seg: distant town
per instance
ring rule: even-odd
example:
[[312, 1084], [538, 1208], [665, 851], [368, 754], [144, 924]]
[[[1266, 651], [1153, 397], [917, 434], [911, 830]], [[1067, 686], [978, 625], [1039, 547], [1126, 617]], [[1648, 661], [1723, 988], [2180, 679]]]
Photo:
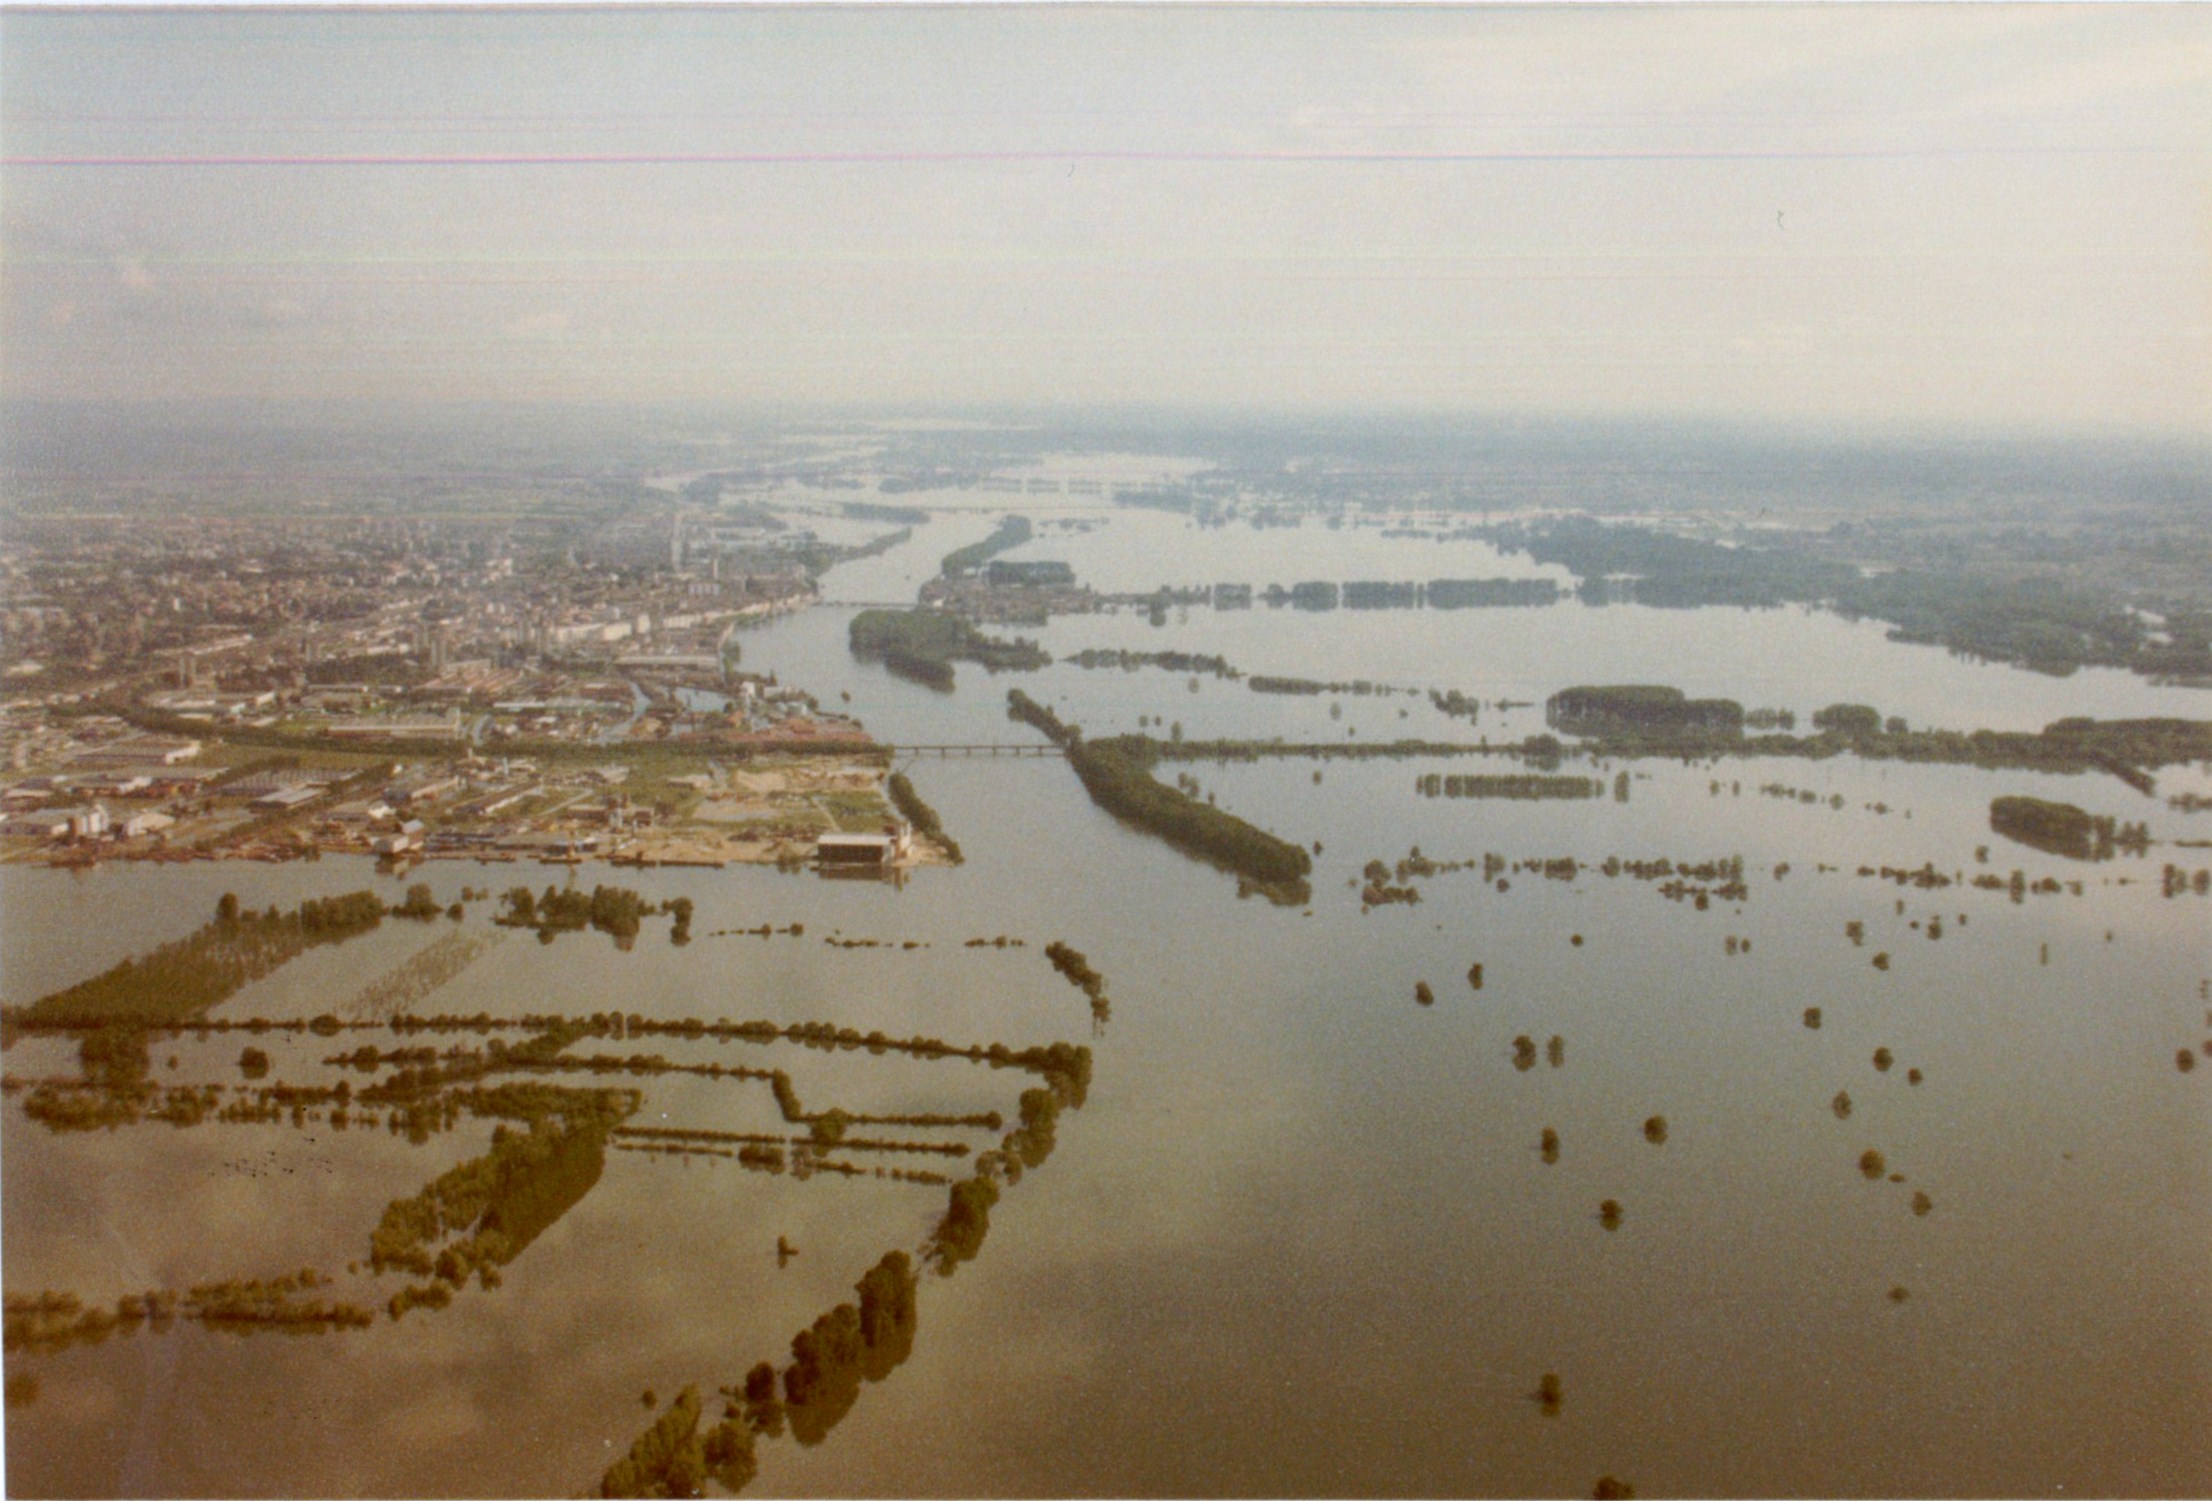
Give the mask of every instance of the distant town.
[[12, 529], [1, 564], [11, 691], [0, 741], [9, 777], [0, 788], [0, 859], [69, 863], [105, 858], [278, 860], [344, 851], [384, 857], [790, 863], [815, 859], [823, 835], [875, 840], [883, 863], [925, 859], [881, 795], [884, 758], [857, 721], [824, 705], [805, 687], [742, 668], [742, 628], [815, 601], [814, 571], [843, 552], [780, 525], [693, 525], [672, 511], [651, 528], [605, 528], [587, 546], [532, 553], [468, 520], [143, 523], [36, 522]]

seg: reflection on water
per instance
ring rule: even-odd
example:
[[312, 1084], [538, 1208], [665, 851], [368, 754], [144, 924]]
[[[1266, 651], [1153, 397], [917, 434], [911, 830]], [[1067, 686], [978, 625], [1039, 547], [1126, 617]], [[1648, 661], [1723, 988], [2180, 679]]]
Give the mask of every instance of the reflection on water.
[[[1066, 1043], [962, 1045], [821, 1023], [666, 1021], [618, 1011], [575, 1016], [415, 1015], [390, 1005], [456, 977], [490, 942], [451, 934], [420, 950], [365, 993], [384, 1018], [208, 1018], [206, 1011], [247, 979], [263, 977], [321, 941], [341, 941], [375, 929], [380, 902], [364, 893], [259, 917], [225, 894], [215, 920], [192, 937], [6, 1013], [8, 1042], [77, 1039], [78, 1075], [39, 1077], [24, 1118], [58, 1134], [103, 1127], [289, 1122], [298, 1133], [385, 1129], [419, 1145], [470, 1120], [493, 1121], [487, 1148], [388, 1204], [343, 1276], [315, 1269], [122, 1295], [112, 1311], [67, 1291], [8, 1292], [9, 1407], [30, 1408], [42, 1385], [21, 1362], [134, 1334], [169, 1335], [181, 1320], [228, 1333], [347, 1333], [376, 1322], [364, 1302], [317, 1293], [336, 1283], [359, 1298], [380, 1279], [402, 1279], [383, 1305], [390, 1321], [451, 1309], [472, 1280], [485, 1296], [502, 1287], [509, 1267], [601, 1184], [608, 1149], [725, 1157], [747, 1169], [802, 1181], [820, 1175], [951, 1186], [948, 1206], [918, 1255], [944, 1277], [980, 1254], [999, 1195], [1052, 1156], [1061, 1111], [1081, 1108], [1090, 1087], [1090, 1050]], [[689, 1385], [601, 1479], [601, 1495], [691, 1495], [710, 1477], [734, 1492], [754, 1475], [756, 1437], [789, 1431], [804, 1447], [818, 1445], [854, 1405], [861, 1382], [880, 1381], [908, 1358], [917, 1324], [916, 1269], [905, 1250], [887, 1251], [857, 1285], [858, 1303], [840, 1303], [791, 1340], [792, 1362], [745, 1408], [733, 1397], [720, 1422], [703, 1430], [697, 1388]], [[786, 1069], [672, 1060], [662, 1051], [578, 1052], [587, 1041], [650, 1039], [747, 1045], [794, 1044], [816, 1050], [1017, 1068], [1043, 1081], [1017, 1099], [1018, 1123], [991, 1149], [898, 1135], [901, 1129], [999, 1130], [1000, 1112], [875, 1112], [806, 1104]], [[246, 1035], [325, 1039], [364, 1029], [404, 1040], [291, 1061], [317, 1081], [268, 1080], [268, 1055], [249, 1047], [248, 1083], [146, 1084], [152, 1042]], [[653, 1098], [638, 1082], [593, 1089], [550, 1083], [546, 1074], [618, 1075], [631, 1082], [673, 1075], [764, 1085], [792, 1134], [627, 1126]], [[645, 903], [625, 888], [533, 892], [517, 886], [496, 921], [554, 931], [591, 925], [630, 953]], [[852, 1160], [889, 1153], [975, 1159], [970, 1178]], [[1053, 965], [1101, 1003], [1104, 979], [1076, 951], [1052, 945]], [[662, 906], [688, 925], [692, 899], [677, 896]], [[779, 1234], [779, 1267], [797, 1253]], [[10, 1095], [30, 1082], [9, 1074]]]
[[[8, 1358], [9, 1487], [27, 1494], [573, 1494], [634, 1457], [633, 1475], [779, 1494], [1592, 1494], [1596, 1494], [2203, 1493], [2212, 1483], [2207, 1086], [2206, 941], [2184, 792], [2212, 790], [2200, 767], [2162, 768], [2155, 798], [2114, 775], [1856, 759], [1575, 765], [1602, 796], [1422, 798], [1408, 788], [1483, 766], [1422, 756], [1177, 763], [1221, 808], [1314, 852], [1309, 905], [1238, 902], [1233, 882], [1101, 813], [1060, 760], [918, 762], [903, 768], [969, 857], [895, 887], [731, 869], [624, 872], [647, 902], [694, 901], [695, 942], [504, 941], [479, 904], [458, 925], [390, 922], [253, 979], [198, 1023], [149, 1037], [148, 1082], [216, 1101], [197, 1125], [47, 1132], [9, 1095], [0, 1129], [9, 1292], [77, 1297], [75, 1315], [173, 1289], [179, 1317]], [[1138, 611], [1052, 621], [1025, 693], [1094, 736], [1180, 722], [1186, 739], [1515, 741], [1543, 732], [1542, 700], [1574, 683], [1651, 682], [1799, 714], [1858, 700], [1925, 725], [2035, 730], [2068, 714], [2203, 714], [2202, 698], [2086, 671], [2062, 682], [1965, 662], [1817, 613], [1562, 605], [1511, 611]], [[226, 888], [257, 912], [382, 881], [338, 858], [309, 865], [0, 871], [1, 990], [20, 1006], [200, 929]], [[844, 611], [818, 610], [747, 632], [746, 667], [852, 696], [871, 732], [915, 744], [1007, 740], [1005, 684], [975, 671], [941, 695], [850, 660]], [[1195, 551], [1179, 518], [1114, 518], [1089, 535], [1040, 537], [1090, 579], [1171, 577], [1488, 577], [1482, 566], [1239, 569]], [[2154, 849], [2086, 864], [1991, 835], [1996, 797], [2032, 797], [2145, 829]], [[353, 1303], [371, 1322], [295, 1338], [234, 1338], [182, 1315], [183, 1296], [230, 1280], [246, 1306]], [[938, 519], [832, 598], [896, 601], [996, 520]], [[1112, 996], [1078, 1130], [1042, 1062]], [[391, 1208], [425, 1196], [420, 1270], [354, 1271]], [[1248, 675], [1445, 687], [1460, 696], [1265, 693], [1192, 664], [1209, 655]], [[523, 1088], [639, 1098], [593, 1147], [580, 1108], [526, 1119]], [[79, 1038], [19, 1036], [5, 1062], [23, 1080], [84, 1078]], [[868, 1340], [863, 1279], [904, 1251], [914, 1306]], [[1116, 670], [1064, 661], [1083, 649], [1183, 657]], [[1369, 867], [1421, 900], [1363, 903]], [[1543, 1373], [1561, 1377], [1555, 1418], [1527, 1399]], [[389, 1314], [396, 1293], [438, 1287], [447, 1301]], [[238, 1077], [244, 1045], [269, 1055], [266, 1079]], [[463, 872], [419, 870], [449, 902]], [[419, 1094], [361, 1099], [409, 1073]]]

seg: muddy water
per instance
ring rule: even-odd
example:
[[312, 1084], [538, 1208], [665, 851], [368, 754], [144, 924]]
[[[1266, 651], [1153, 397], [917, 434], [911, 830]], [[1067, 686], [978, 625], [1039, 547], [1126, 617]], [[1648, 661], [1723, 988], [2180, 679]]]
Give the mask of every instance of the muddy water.
[[[1838, 763], [1634, 764], [1628, 796], [1567, 803], [1422, 799], [1415, 777], [1510, 766], [1403, 760], [1184, 767], [1224, 806], [1321, 851], [1308, 910], [1238, 899], [1233, 881], [1099, 815], [1060, 762], [978, 758], [908, 767], [969, 858], [897, 888], [754, 870], [624, 872], [619, 883], [697, 903], [690, 946], [651, 923], [628, 953], [597, 933], [495, 946], [417, 1008], [806, 1020], [1018, 1047], [1065, 1038], [1095, 1049], [1089, 1102], [1062, 1119], [1052, 1159], [1006, 1192], [977, 1260], [923, 1287], [915, 1351], [818, 1445], [763, 1440], [758, 1494], [1583, 1493], [1608, 1472], [1651, 1494], [2203, 1493], [2212, 1486], [2212, 1064], [2184, 1075], [2174, 1052], [2205, 1042], [2212, 906], [2158, 895], [2158, 864], [2212, 865], [2212, 850], [2077, 866], [1993, 837], [1987, 800], [2020, 791], [2149, 822], [2155, 839], [2205, 838], [2212, 826], [2110, 780]], [[27, 1494], [570, 1494], [587, 1487], [679, 1386], [731, 1383], [837, 1301], [885, 1248], [918, 1246], [944, 1204], [941, 1187], [744, 1172], [732, 1161], [612, 1152], [594, 1190], [509, 1267], [504, 1286], [358, 1333], [243, 1339], [185, 1328], [8, 1362], [40, 1391], [8, 1414], [9, 1488]], [[1799, 711], [1853, 697], [1922, 723], [2034, 725], [2064, 713], [2204, 712], [2200, 700], [2086, 673], [2065, 681], [1968, 664], [1817, 614], [1539, 610], [1058, 620], [1045, 644], [1220, 652], [1241, 668], [1539, 699], [1569, 682], [1651, 680]], [[485, 1147], [484, 1121], [429, 1139], [220, 1124], [52, 1137], [9, 1102], [0, 1135], [7, 1288], [98, 1296], [310, 1264], [345, 1277], [384, 1204]], [[1216, 679], [1071, 668], [1000, 681], [966, 665], [946, 696], [849, 662], [841, 612], [818, 611], [747, 634], [745, 663], [853, 700], [876, 734], [907, 742], [1033, 739], [1002, 716], [1010, 681], [1095, 729], [1180, 721], [1186, 735], [1517, 737], [1541, 711], [1485, 712], [1472, 733], [1413, 697], [1274, 699]], [[198, 925], [227, 888], [253, 905], [394, 882], [355, 862], [0, 875], [0, 993], [21, 1003]], [[1011, 1110], [1028, 1077], [962, 1062], [652, 1039], [670, 1057], [785, 1067], [805, 1100], [881, 1112]], [[1627, 876], [1451, 873], [1419, 881], [1421, 902], [1362, 911], [1362, 865], [1428, 858], [1742, 859], [1748, 897], [1698, 908]], [[449, 929], [392, 923], [234, 997], [221, 1014], [309, 1015], [343, 1001]], [[774, 1131], [775, 1106], [757, 1083], [652, 1077], [637, 1125]], [[2080, 895], [1902, 887], [1858, 870], [1921, 867], [2082, 882]], [[975, 518], [921, 527], [911, 547], [854, 566], [906, 580], [990, 525]], [[1113, 1015], [1102, 1031], [1040, 951], [1062, 937], [1105, 973]], [[176, 1077], [235, 1080], [238, 1037], [181, 1040]], [[437, 895], [566, 872], [431, 864]], [[279, 1077], [310, 1083], [339, 1043], [269, 1042]], [[21, 1042], [5, 1066], [26, 1075], [64, 1066], [57, 1044]], [[1562, 1039], [1562, 1065], [1512, 1066], [1518, 1037]], [[1129, 536], [1164, 547], [1179, 519], [1139, 517]], [[804, 936], [720, 937], [714, 930], [798, 921]], [[1867, 1181], [1856, 1163], [1872, 1147], [1906, 1182]], [[1545, 1372], [1562, 1378], [1556, 1416], [1531, 1398]], [[1473, 557], [1405, 576], [1483, 576]], [[1815, 792], [1815, 804], [1759, 795], [1769, 781]], [[926, 946], [839, 949], [828, 934]], [[964, 948], [1003, 932], [1027, 948]]]

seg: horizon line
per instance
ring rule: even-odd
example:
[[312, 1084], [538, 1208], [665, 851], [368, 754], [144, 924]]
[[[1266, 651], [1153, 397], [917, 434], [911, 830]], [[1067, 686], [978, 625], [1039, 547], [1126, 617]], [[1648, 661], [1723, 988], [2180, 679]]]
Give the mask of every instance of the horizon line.
[[170, 155], [0, 155], [0, 169], [367, 167], [1006, 164], [1119, 162], [1175, 165], [1217, 163], [1359, 165], [1480, 163], [1527, 164], [1696, 161], [1728, 162], [1965, 159], [2070, 156], [2190, 156], [2198, 153], [2179, 147], [1988, 147], [1795, 149], [1470, 151], [1367, 150], [1359, 151], [1292, 150], [1274, 151], [1112, 149], [885, 151], [653, 152], [605, 153], [567, 152], [459, 154], [414, 153]]

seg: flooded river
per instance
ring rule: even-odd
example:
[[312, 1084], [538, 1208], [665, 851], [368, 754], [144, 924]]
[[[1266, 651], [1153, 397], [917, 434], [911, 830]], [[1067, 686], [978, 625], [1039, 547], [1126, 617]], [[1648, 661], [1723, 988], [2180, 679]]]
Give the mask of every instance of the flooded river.
[[[761, 1440], [758, 1495], [1587, 1494], [1607, 1474], [1646, 1494], [2200, 1494], [2212, 1484], [2212, 1068], [2176, 1067], [2212, 1035], [2212, 905], [2160, 893], [2160, 865], [2212, 866], [2212, 817], [2167, 807], [2207, 769], [2171, 768], [2152, 799], [2113, 779], [1851, 761], [1567, 763], [1604, 794], [1549, 802], [1420, 796], [1418, 777], [1522, 769], [1510, 761], [1400, 759], [1171, 764], [1223, 807], [1316, 852], [1310, 905], [1278, 908], [1097, 810], [1058, 758], [902, 762], [968, 858], [893, 886], [739, 868], [578, 874], [695, 903], [694, 938], [501, 935], [412, 1009], [806, 1022], [1020, 1049], [1065, 1039], [1093, 1050], [1088, 1099], [1061, 1118], [1052, 1158], [1006, 1190], [981, 1253], [951, 1278], [923, 1277], [913, 1350], [821, 1441]], [[588, 1489], [678, 1388], [729, 1386], [842, 1298], [885, 1250], [918, 1248], [945, 1209], [944, 1188], [884, 1178], [745, 1172], [734, 1160], [613, 1151], [594, 1187], [486, 1288], [358, 1331], [243, 1337], [186, 1325], [9, 1361], [8, 1486], [15, 1494], [572, 1494]], [[1795, 609], [1673, 611], [1569, 604], [1531, 609], [1114, 613], [1023, 629], [1062, 661], [999, 678], [964, 663], [946, 694], [850, 659], [844, 609], [790, 615], [742, 636], [743, 666], [804, 686], [894, 743], [1035, 742], [1004, 710], [1015, 684], [1086, 730], [1320, 741], [1515, 739], [1542, 729], [1542, 699], [1571, 683], [1655, 682], [1797, 714], [1852, 699], [1925, 727], [2034, 729], [2065, 714], [2205, 716], [2212, 699], [2102, 671], [2050, 678], [1890, 642], [1880, 625]], [[0, 1135], [7, 1290], [99, 1298], [314, 1265], [380, 1307], [392, 1284], [352, 1273], [386, 1204], [485, 1148], [486, 1121], [428, 1137], [257, 1124], [50, 1134], [11, 1098]], [[199, 927], [230, 890], [250, 907], [427, 878], [439, 899], [568, 873], [435, 862], [398, 881], [350, 859], [301, 864], [7, 870], [0, 878], [0, 994], [22, 1004]], [[1098, 512], [1092, 531], [1045, 530], [1016, 556], [1065, 558], [1103, 590], [1230, 582], [1542, 575], [1481, 545], [1295, 529], [1207, 531], [1164, 513]], [[799, 1095], [856, 1113], [1012, 1112], [1026, 1078], [962, 1060], [654, 1037], [654, 1052], [785, 1069]], [[315, 950], [224, 1003], [220, 1016], [359, 1015], [370, 987], [457, 926], [440, 919]], [[2083, 865], [2008, 843], [1989, 830], [1988, 802], [2014, 792], [2150, 824], [2151, 855]], [[646, 1079], [634, 1127], [775, 1131], [776, 1104], [758, 1083], [680, 1073]], [[919, 526], [911, 543], [830, 574], [830, 598], [903, 599], [993, 519], [980, 513]], [[1072, 666], [1083, 648], [1218, 653], [1241, 671], [1418, 688], [1419, 694], [1274, 696], [1216, 676]], [[239, 1036], [155, 1042], [159, 1073], [236, 1083]], [[1699, 903], [1604, 861], [1741, 868], [1742, 894]], [[1365, 867], [1418, 852], [1469, 868], [1406, 876], [1420, 901], [1364, 907]], [[351, 1041], [283, 1033], [264, 1043], [281, 1078], [316, 1083]], [[1086, 953], [1112, 1004], [1103, 1023], [1042, 954], [1057, 939]], [[69, 1067], [66, 1044], [26, 1039], [6, 1059], [21, 1077]], [[1971, 881], [2016, 870], [2060, 889], [2016, 898]], [[1429, 687], [1486, 701], [1472, 726], [1430, 706]], [[500, 934], [475, 902], [457, 930]], [[1945, 885], [1884, 879], [1930, 866]]]

